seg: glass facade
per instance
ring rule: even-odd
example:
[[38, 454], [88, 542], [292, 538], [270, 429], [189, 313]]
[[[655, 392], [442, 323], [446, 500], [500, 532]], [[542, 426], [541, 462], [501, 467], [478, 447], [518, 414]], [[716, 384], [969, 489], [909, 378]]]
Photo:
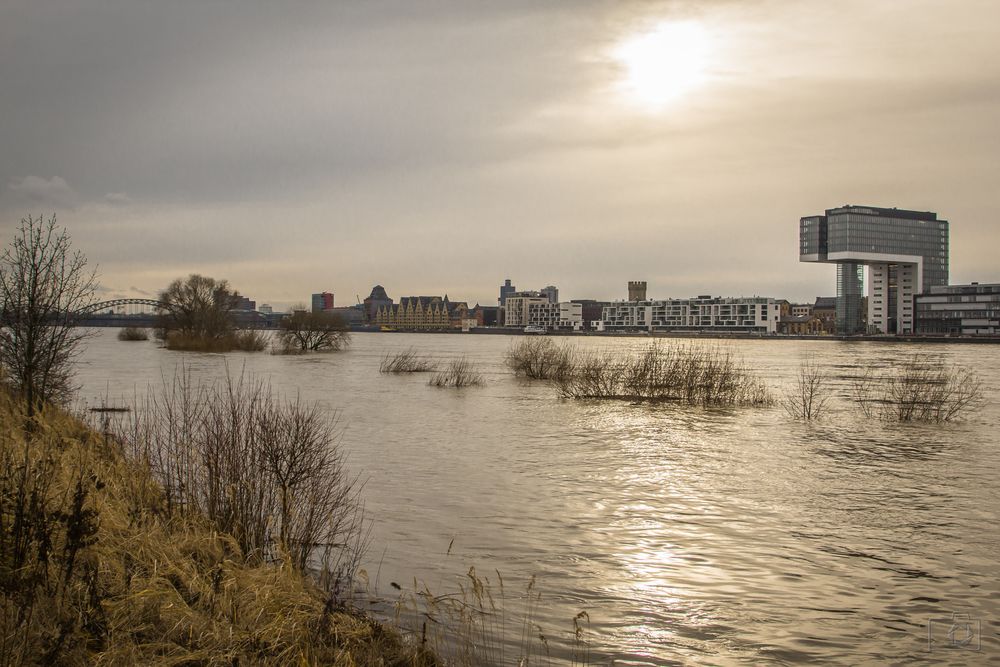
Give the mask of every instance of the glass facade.
[[831, 262], [838, 263], [837, 332], [847, 334], [859, 332], [861, 325], [861, 270], [864, 265], [871, 266], [868, 324], [872, 330], [884, 333], [907, 333], [913, 331], [913, 296], [936, 286], [947, 285], [949, 276], [949, 226], [947, 221], [939, 220], [936, 213], [900, 209], [859, 206], [846, 206], [827, 210], [825, 214], [800, 218], [800, 260], [808, 262]]
[[841, 335], [850, 335], [863, 332], [861, 315], [862, 307], [863, 265], [855, 263], [837, 263], [837, 289], [836, 322], [837, 333]]
[[947, 284], [949, 272], [948, 221], [938, 220], [936, 214], [892, 209], [876, 209], [868, 207], [847, 207], [829, 210], [826, 215], [827, 253], [852, 253], [919, 256], [923, 258], [923, 270], [922, 291], [926, 292], [931, 286]]
[[967, 335], [1000, 335], [1000, 284], [974, 284], [956, 285], [932, 288], [929, 293], [916, 296], [915, 302], [917, 333], [926, 334]]

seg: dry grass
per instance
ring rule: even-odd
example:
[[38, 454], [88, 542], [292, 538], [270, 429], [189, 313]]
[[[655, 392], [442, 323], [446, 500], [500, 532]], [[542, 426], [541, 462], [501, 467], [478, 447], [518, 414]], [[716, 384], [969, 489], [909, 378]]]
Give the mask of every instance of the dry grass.
[[544, 338], [522, 338], [512, 343], [506, 354], [506, 365], [518, 376], [533, 379], [554, 380], [567, 377], [573, 372], [574, 354], [572, 348], [557, 344], [550, 339]]
[[387, 353], [380, 364], [379, 373], [389, 373], [393, 374], [427, 372], [433, 372], [437, 370], [437, 366], [432, 360], [419, 356], [413, 348], [410, 348], [392, 355]]
[[451, 362], [445, 371], [437, 372], [428, 382], [429, 386], [442, 387], [460, 387], [482, 386], [486, 384], [483, 376], [477, 372], [473, 363], [466, 358], [462, 357]]
[[917, 354], [885, 374], [877, 375], [871, 368], [855, 381], [853, 388], [854, 400], [866, 416], [879, 418], [885, 421], [912, 422], [948, 422], [958, 419], [966, 412], [980, 405], [983, 399], [982, 382], [978, 375], [970, 369], [958, 366], [948, 366], [940, 358]]
[[[479, 574], [474, 567], [470, 567], [454, 593], [434, 593], [427, 585], [414, 581], [411, 589], [400, 587], [400, 593], [394, 604], [396, 625], [408, 628], [417, 643], [452, 665], [549, 665], [554, 664], [587, 665], [591, 664], [589, 614], [585, 611], [578, 612], [566, 630], [543, 629], [535, 618], [542, 596], [535, 577], [531, 577], [524, 587], [511, 591], [498, 570], [495, 579]], [[550, 639], [559, 639], [562, 647], [550, 646]]]
[[143, 328], [135, 327], [126, 327], [119, 330], [117, 337], [119, 341], [146, 341], [149, 337], [147, 330]]
[[609, 399], [657, 402], [674, 402], [682, 404], [710, 406], [755, 406], [770, 405], [773, 401], [765, 384], [727, 351], [714, 347], [666, 345], [655, 342], [636, 355], [613, 352], [589, 354], [571, 353], [571, 371], [554, 378], [553, 383], [564, 397], [579, 399]]
[[149, 466], [126, 460], [117, 447], [77, 420], [50, 408], [24, 433], [24, 413], [6, 397], [0, 397], [0, 634], [0, 665], [252, 664], [257, 665], [432, 665], [437, 661], [427, 653], [408, 647], [397, 635], [369, 619], [340, 609], [328, 592], [303, 575], [288, 553], [269, 563], [248, 556], [234, 536], [219, 531], [209, 518], [194, 511], [171, 511], [169, 497]]

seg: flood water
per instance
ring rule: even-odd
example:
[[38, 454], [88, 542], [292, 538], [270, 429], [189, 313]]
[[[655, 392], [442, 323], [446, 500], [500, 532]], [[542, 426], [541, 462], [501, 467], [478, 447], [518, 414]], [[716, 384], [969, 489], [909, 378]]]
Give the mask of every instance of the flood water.
[[[792, 421], [781, 408], [709, 409], [561, 399], [551, 386], [516, 380], [503, 365], [507, 336], [381, 333], [355, 334], [347, 352], [297, 357], [236, 353], [224, 355], [169, 352], [150, 342], [123, 343], [110, 328], [89, 341], [78, 371], [83, 401], [132, 395], [173, 376], [182, 361], [204, 377], [245, 369], [268, 379], [277, 390], [315, 401], [337, 414], [349, 465], [367, 480], [363, 493], [374, 536], [364, 567], [381, 595], [397, 594], [390, 581], [409, 591], [417, 579], [436, 593], [454, 592], [471, 565], [496, 584], [496, 570], [504, 577], [507, 598], [523, 594], [532, 575], [540, 597], [532, 619], [547, 639], [531, 648], [543, 663], [564, 664], [585, 644], [591, 664], [905, 663], [1000, 664], [1000, 437], [1000, 346], [773, 340], [710, 342], [733, 350], [779, 394], [807, 357], [830, 372], [836, 393], [826, 420], [811, 424]], [[865, 368], [884, 369], [918, 350], [976, 369], [984, 380], [986, 404], [958, 424], [889, 424], [866, 418], [849, 402], [850, 377]], [[427, 375], [391, 376], [377, 372], [384, 354], [410, 348], [443, 360], [466, 355], [486, 377], [485, 388], [430, 388]], [[580, 347], [637, 349], [649, 344], [640, 338], [564, 338]], [[579, 643], [572, 637], [574, 616], [584, 610], [590, 620]], [[947, 633], [956, 619], [960, 633], [950, 645]]]

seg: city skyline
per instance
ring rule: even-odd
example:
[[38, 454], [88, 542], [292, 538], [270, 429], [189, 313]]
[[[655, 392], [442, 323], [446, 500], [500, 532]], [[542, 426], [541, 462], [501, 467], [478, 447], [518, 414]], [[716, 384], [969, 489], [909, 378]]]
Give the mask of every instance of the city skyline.
[[793, 2], [511, 3], [489, 8], [439, 1], [420, 7], [391, 2], [285, 9], [246, 3], [238, 14], [224, 6], [143, 6], [122, 2], [36, 4], [19, 0], [0, 8], [0, 117], [0, 228], [6, 238], [23, 216], [56, 213], [100, 273], [106, 295], [148, 296], [192, 271], [225, 280], [260, 303], [291, 305], [328, 289], [346, 306], [382, 283], [392, 296], [447, 293], [466, 302], [493, 305], [504, 277], [525, 290], [555, 284], [566, 298], [622, 299], [627, 280], [647, 280], [651, 297], [764, 296], [807, 302], [836, 291], [829, 271], [797, 262], [798, 220], [804, 212], [852, 204], [937, 211], [951, 223], [951, 283], [996, 282], [997, 204], [991, 197], [997, 166], [1000, 63], [993, 56], [999, 7], [990, 2], [850, 2], [832, 7]]

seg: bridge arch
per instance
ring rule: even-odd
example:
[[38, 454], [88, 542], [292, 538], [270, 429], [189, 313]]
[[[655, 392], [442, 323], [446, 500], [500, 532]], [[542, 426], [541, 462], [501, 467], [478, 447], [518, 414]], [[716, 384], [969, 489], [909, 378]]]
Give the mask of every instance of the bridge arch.
[[164, 302], [151, 299], [128, 298], [104, 301], [88, 305], [75, 312], [78, 315], [87, 315], [96, 314], [107, 309], [113, 309], [118, 306], [137, 305], [149, 306], [161, 310], [172, 310], [172, 306]]

